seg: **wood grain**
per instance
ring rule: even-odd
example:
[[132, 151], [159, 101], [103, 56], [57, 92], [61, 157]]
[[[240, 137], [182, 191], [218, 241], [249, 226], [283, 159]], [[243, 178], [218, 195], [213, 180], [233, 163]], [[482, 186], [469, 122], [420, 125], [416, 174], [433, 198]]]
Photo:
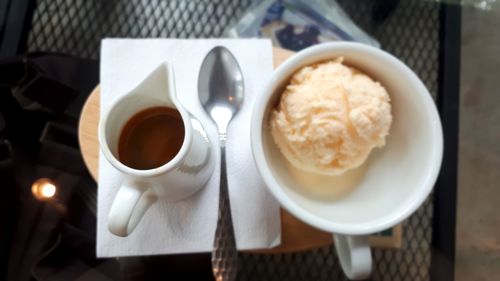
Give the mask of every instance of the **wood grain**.
[[[269, 250], [255, 251], [261, 253], [267, 253], [288, 252], [304, 250], [330, 245], [332, 244], [332, 235], [307, 225], [285, 211], [281, 209], [282, 237], [282, 244], [278, 247]], [[83, 158], [90, 173], [97, 181], [98, 177], [99, 151], [99, 146], [97, 130], [100, 116], [100, 89], [98, 85], [89, 96], [84, 106], [80, 117], [79, 126], [79, 142]], [[370, 242], [374, 247], [397, 248], [401, 247], [402, 233], [402, 227], [399, 225], [394, 227], [392, 236], [374, 236], [370, 237]], [[273, 51], [273, 62], [275, 68], [293, 54], [292, 52], [276, 48]]]

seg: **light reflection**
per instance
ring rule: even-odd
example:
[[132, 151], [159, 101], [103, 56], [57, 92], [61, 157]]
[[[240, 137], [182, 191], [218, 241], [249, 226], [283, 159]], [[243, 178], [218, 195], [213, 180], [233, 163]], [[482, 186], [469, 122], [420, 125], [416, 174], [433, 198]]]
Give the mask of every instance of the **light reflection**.
[[32, 185], [32, 192], [35, 198], [39, 200], [47, 201], [48, 200], [52, 200], [55, 196], [57, 189], [56, 185], [49, 179], [45, 178], [43, 178], [36, 180]]
[[213, 107], [210, 111], [210, 114], [212, 118], [216, 123], [219, 129], [220, 134], [221, 133], [226, 133], [227, 126], [232, 117], [233, 112], [229, 108], [221, 106], [215, 106], [217, 107]]

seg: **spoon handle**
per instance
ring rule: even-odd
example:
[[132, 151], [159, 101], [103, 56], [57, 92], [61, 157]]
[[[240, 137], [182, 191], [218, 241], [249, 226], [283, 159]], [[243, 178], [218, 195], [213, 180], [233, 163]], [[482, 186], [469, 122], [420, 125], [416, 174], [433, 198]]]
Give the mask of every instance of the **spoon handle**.
[[214, 242], [214, 247], [211, 258], [214, 277], [216, 281], [231, 281], [235, 280], [237, 274], [238, 260], [238, 256], [235, 239], [232, 219], [229, 198], [227, 179], [225, 148], [225, 140], [221, 139], [221, 159], [220, 182], [219, 207], [218, 218]]

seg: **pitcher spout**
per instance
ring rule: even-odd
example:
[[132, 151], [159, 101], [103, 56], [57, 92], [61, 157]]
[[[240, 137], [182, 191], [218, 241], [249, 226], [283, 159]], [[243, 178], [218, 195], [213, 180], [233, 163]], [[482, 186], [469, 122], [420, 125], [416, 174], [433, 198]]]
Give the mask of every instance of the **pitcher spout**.
[[176, 95], [175, 80], [173, 68], [170, 62], [163, 62], [154, 69], [139, 85], [130, 92], [130, 94], [139, 96], [145, 99], [153, 99], [159, 101], [169, 107], [177, 108], [180, 106], [177, 100]]

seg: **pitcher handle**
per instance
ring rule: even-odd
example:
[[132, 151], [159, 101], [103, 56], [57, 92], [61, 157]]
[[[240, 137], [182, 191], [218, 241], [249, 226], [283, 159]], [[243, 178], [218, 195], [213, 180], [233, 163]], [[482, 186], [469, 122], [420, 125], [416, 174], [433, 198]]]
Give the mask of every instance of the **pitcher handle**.
[[143, 182], [129, 181], [125, 181], [120, 187], [111, 207], [108, 219], [108, 228], [110, 232], [118, 236], [125, 237], [129, 235], [135, 228], [149, 207], [153, 204], [156, 198], [152, 195], [148, 184]]

